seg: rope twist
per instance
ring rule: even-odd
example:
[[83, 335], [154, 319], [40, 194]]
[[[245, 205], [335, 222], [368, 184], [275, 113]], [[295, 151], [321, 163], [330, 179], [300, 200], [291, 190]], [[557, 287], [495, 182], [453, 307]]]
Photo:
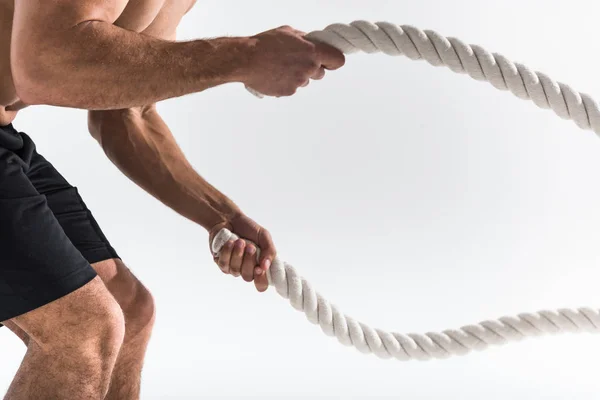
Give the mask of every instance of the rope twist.
[[[343, 345], [352, 346], [363, 353], [371, 353], [381, 358], [393, 358], [404, 361], [414, 359], [418, 360], [441, 359], [487, 349], [491, 346], [549, 334], [587, 332], [600, 333], [600, 309], [587, 308], [548, 310], [503, 317], [440, 332], [414, 333], [403, 334], [375, 329], [344, 314], [315, 290], [291, 265], [276, 257], [267, 273], [270, 285], [297, 310], [302, 311], [311, 323], [319, 326], [326, 335], [336, 337]], [[361, 51], [369, 54], [381, 52], [393, 56], [403, 55], [412, 60], [424, 60], [434, 66], [445, 66], [456, 73], [465, 74], [478, 81], [486, 81], [499, 90], [509, 91], [520, 99], [531, 100], [540, 108], [550, 109], [561, 118], [573, 120], [579, 127], [600, 134], [600, 110], [597, 102], [588, 95], [574, 90], [568, 85], [553, 80], [545, 74], [533, 71], [525, 65], [514, 63], [501, 54], [489, 52], [477, 45], [469, 45], [456, 38], [447, 38], [431, 30], [424, 31], [409, 25], [397, 25], [386, 22], [355, 21], [350, 24], [333, 24], [320, 31], [315, 31], [306, 35], [307, 39], [326, 43], [347, 54]], [[217, 256], [225, 243], [239, 237], [224, 228], [214, 237], [212, 249]], [[254, 95], [263, 96], [249, 88]], [[257, 246], [257, 258], [261, 251]]]

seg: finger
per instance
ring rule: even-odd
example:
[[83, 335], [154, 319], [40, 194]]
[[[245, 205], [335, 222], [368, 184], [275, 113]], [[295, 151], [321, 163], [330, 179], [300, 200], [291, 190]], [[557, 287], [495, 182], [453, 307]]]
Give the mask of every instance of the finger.
[[303, 31], [295, 29], [296, 28], [292, 28], [292, 32], [299, 36], [303, 37], [306, 36], [307, 33]]
[[269, 231], [263, 230], [260, 237], [259, 236], [260, 242], [261, 253], [260, 262], [260, 267], [264, 273], [268, 270], [272, 262], [276, 256], [276, 251]]
[[315, 42], [315, 49], [319, 58], [321, 65], [325, 68], [329, 70], [335, 70], [341, 68], [345, 63], [345, 58], [344, 54], [337, 49], [329, 45], [319, 42]]
[[316, 80], [322, 80], [325, 75], [325, 69], [324, 67], [320, 67], [317, 71], [311, 78], [311, 79]]
[[292, 27], [288, 25], [285, 25], [280, 28], [283, 29], [287, 31], [303, 37], [304, 36], [306, 35], [306, 32], [301, 31]]
[[267, 290], [269, 285], [267, 275], [262, 269], [257, 267], [254, 272], [255, 274], [254, 279], [254, 283], [256, 288], [259, 292], [263, 292]]
[[228, 274], [230, 273], [230, 269], [229, 265], [234, 242], [233, 240], [228, 240], [222, 248], [219, 255], [218, 260], [218, 264], [220, 268], [224, 273]]
[[219, 257], [215, 256], [213, 258], [214, 263], [218, 265], [220, 270], [224, 273], [226, 274], [229, 273], [225, 271], [225, 268], [220, 266], [219, 263]]
[[241, 273], [241, 268], [245, 247], [245, 241], [242, 239], [238, 239], [235, 243], [232, 253], [231, 259], [229, 265], [231, 274], [236, 277], [239, 277]]
[[243, 280], [247, 282], [251, 282], [254, 278], [254, 268], [256, 267], [257, 261], [255, 256], [256, 250], [253, 245], [249, 244], [246, 248], [241, 269], [241, 273]]
[[309, 85], [310, 81], [311, 80], [306, 80], [306, 82], [304, 82], [301, 86], [301, 87], [305, 87]]

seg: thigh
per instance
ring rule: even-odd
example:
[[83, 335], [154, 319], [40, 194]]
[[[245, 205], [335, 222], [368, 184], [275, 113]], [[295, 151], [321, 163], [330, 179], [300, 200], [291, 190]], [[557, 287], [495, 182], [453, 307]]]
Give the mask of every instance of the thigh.
[[80, 194], [77, 187], [71, 185], [44, 156], [35, 151], [31, 158], [31, 166], [27, 173], [27, 177], [38, 192], [46, 197], [49, 208], [52, 212], [70, 241], [89, 263], [92, 264], [109, 259], [120, 258], [100, 228], [99, 225]]
[[26, 140], [23, 147], [17, 150], [11, 150], [0, 146], [0, 322], [28, 313], [65, 296], [84, 286], [97, 276], [96, 272], [73, 244], [50, 208], [46, 196], [38, 192], [26, 175], [30, 165], [33, 143]]
[[[131, 324], [139, 323], [145, 326], [154, 316], [155, 312], [152, 294], [148, 290], [122, 261], [121, 259], [113, 258], [91, 264], [92, 268], [96, 271], [104, 286], [110, 295], [112, 300], [116, 301], [128, 324], [128, 328], [137, 328]], [[0, 321], [5, 326], [24, 342], [27, 347], [30, 339], [28, 334], [14, 322], [18, 319], [13, 320]], [[85, 284], [90, 286], [91, 291], [85, 296], [91, 298], [100, 298], [97, 291], [104, 290], [100, 288], [94, 289], [92, 284]], [[80, 301], [83, 295], [73, 296], [74, 301]], [[47, 313], [46, 308], [41, 307], [37, 313]], [[64, 301], [71, 302], [67, 299], [62, 301], [58, 298], [58, 308], [63, 307], [59, 305]], [[59, 318], [54, 318], [58, 321], [62, 320]], [[74, 307], [68, 307], [75, 311]]]
[[71, 185], [63, 175], [44, 157], [36, 151], [31, 158], [31, 167], [27, 174], [29, 179], [38, 191], [46, 196], [49, 207], [71, 242], [91, 265], [120, 306], [128, 321], [135, 320], [146, 321], [153, 313], [153, 300], [150, 293], [139, 280], [123, 262], [103, 232], [75, 186]]
[[98, 275], [86, 284], [53, 301], [6, 321], [7, 327], [19, 335], [25, 336], [24, 341], [28, 347], [31, 341], [42, 348], [46, 347], [51, 344], [70, 346], [74, 345], [75, 340], [95, 339], [98, 334], [104, 332], [109, 324], [111, 328], [118, 328], [123, 317], [120, 307], [105, 286]]

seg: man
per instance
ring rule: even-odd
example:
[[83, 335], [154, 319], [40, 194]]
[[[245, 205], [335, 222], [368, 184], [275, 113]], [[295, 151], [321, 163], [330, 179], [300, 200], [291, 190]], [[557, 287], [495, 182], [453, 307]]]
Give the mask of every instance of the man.
[[11, 125], [18, 111], [28, 105], [44, 104], [89, 110], [88, 129], [115, 165], [134, 182], [177, 212], [204, 227], [209, 233], [209, 242], [223, 226], [256, 243], [264, 250], [257, 262], [256, 249], [241, 240], [229, 244], [215, 261], [224, 272], [254, 283], [261, 293], [268, 287], [265, 273], [277, 252], [268, 231], [244, 214], [233, 202], [197, 174], [185, 158], [156, 109], [157, 101], [197, 92], [225, 83], [238, 82], [269, 96], [289, 96], [312, 79], [322, 79], [326, 70], [341, 68], [345, 57], [336, 49], [304, 40], [303, 33], [286, 26], [249, 37], [234, 37], [178, 42], [175, 34], [178, 23], [195, 3], [191, 0], [0, 0], [0, 321], [24, 341], [28, 350], [5, 399], [139, 399], [141, 369], [155, 316], [152, 295], [131, 273], [103, 234], [78, 193], [36, 150], [31, 138]]

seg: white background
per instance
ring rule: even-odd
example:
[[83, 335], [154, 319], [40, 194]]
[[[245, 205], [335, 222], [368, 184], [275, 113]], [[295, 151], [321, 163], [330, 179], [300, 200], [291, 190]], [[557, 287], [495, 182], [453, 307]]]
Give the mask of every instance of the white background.
[[[403, 332], [439, 331], [526, 311], [600, 305], [598, 232], [600, 225], [600, 141], [595, 134], [488, 85], [421, 62], [378, 55], [350, 55], [346, 67], [307, 87], [291, 98], [257, 100], [236, 84], [162, 103], [159, 108], [190, 160], [201, 174], [240, 205], [246, 213], [271, 230], [281, 257], [294, 265], [324, 295], [350, 315], [375, 327]], [[209, 256], [206, 231], [169, 210], [122, 176], [87, 133], [85, 111], [40, 107], [23, 111], [14, 126], [32, 135], [40, 150], [79, 190], [122, 258], [156, 296], [158, 317], [143, 376], [143, 399], [241, 398], [246, 397], [363, 399], [389, 395], [409, 399], [597, 399], [600, 340], [589, 334], [533, 339], [445, 361], [413, 362], [384, 361], [341, 346], [290, 308], [273, 290], [261, 296], [241, 280], [223, 276]], [[201, 1], [182, 22], [179, 39], [254, 34], [286, 23], [307, 32], [334, 23], [361, 19], [413, 25], [484, 46], [587, 93], [600, 95], [597, 31], [600, 3], [589, 1], [478, 1], [474, 0], [366, 1], [212, 1]], [[5, 328], [0, 329], [0, 390], [7, 388], [26, 348]]]

